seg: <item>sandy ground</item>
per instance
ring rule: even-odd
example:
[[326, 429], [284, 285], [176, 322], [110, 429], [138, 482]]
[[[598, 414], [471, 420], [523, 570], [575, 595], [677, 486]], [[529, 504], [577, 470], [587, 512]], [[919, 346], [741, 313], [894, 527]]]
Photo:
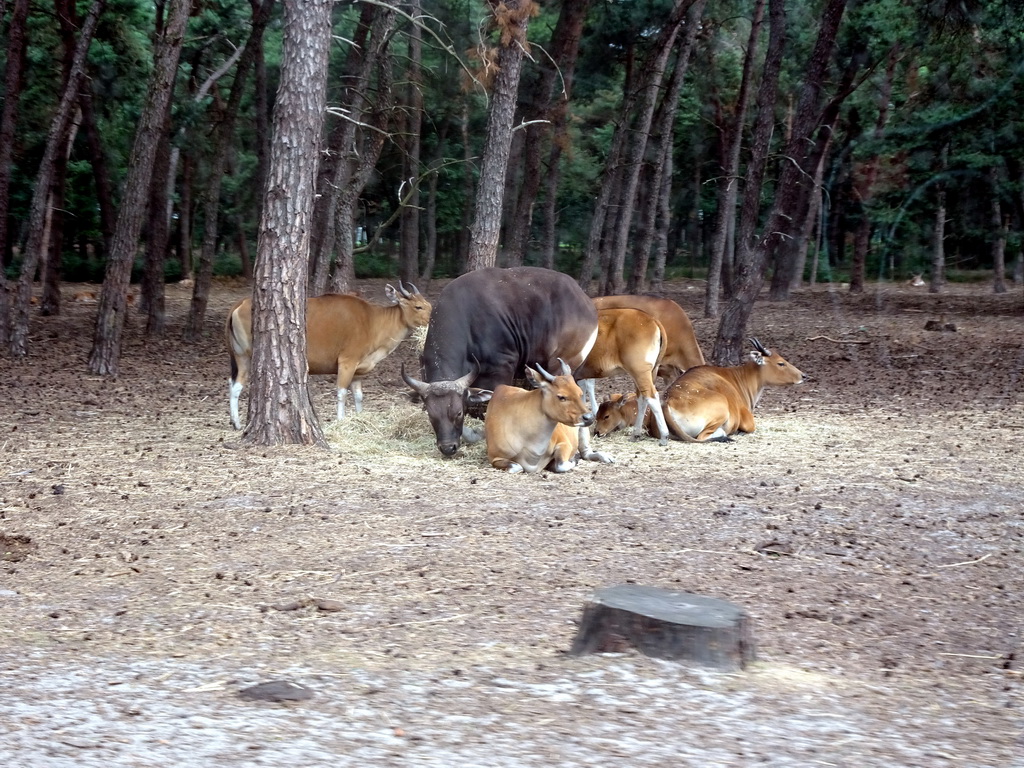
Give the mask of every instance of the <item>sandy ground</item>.
[[[729, 444], [660, 446], [618, 433], [598, 443], [617, 463], [582, 466], [567, 475], [509, 476], [489, 468], [480, 445], [445, 461], [434, 448], [425, 414], [406, 397], [398, 365], [416, 366], [417, 351], [407, 341], [367, 379], [365, 413], [335, 425], [333, 383], [319, 377], [312, 388], [332, 449], [239, 449], [228, 419], [222, 317], [246, 287], [224, 283], [213, 297], [207, 339], [193, 347], [179, 342], [189, 294], [170, 287], [171, 331], [164, 340], [144, 340], [138, 316], [128, 323], [121, 376], [111, 381], [84, 372], [95, 307], [68, 305], [60, 318], [34, 318], [28, 359], [0, 363], [0, 764], [15, 766], [689, 766], [1024, 766], [1022, 715], [1024, 352], [1024, 292], [992, 297], [984, 287], [953, 286], [938, 297], [900, 286], [875, 286], [860, 298], [822, 287], [802, 291], [787, 304], [758, 303], [749, 331], [814, 378], [798, 388], [768, 391], [758, 408], [758, 430]], [[726, 674], [627, 653], [569, 657], [582, 606], [597, 588], [629, 582], [694, 592], [733, 601], [751, 614], [759, 660], [744, 672]], [[240, 689], [278, 678], [302, 684], [313, 694], [306, 702], [271, 703], [242, 700]], [[688, 310], [706, 351], [716, 323], [700, 318], [700, 284], [679, 282], [666, 292]], [[382, 282], [366, 281], [360, 291], [382, 301]], [[621, 391], [629, 383], [613, 379], [598, 391]], [[929, 320], [956, 330], [925, 331]]]

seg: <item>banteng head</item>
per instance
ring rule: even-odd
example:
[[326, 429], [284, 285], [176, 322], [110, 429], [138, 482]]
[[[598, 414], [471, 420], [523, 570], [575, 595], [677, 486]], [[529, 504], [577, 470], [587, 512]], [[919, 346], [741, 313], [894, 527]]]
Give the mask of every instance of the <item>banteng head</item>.
[[458, 450], [463, 433], [466, 407], [471, 404], [487, 402], [491, 396], [491, 391], [470, 387], [476, 376], [476, 369], [455, 380], [428, 383], [417, 380], [406, 373], [403, 364], [402, 376], [407, 385], [421, 398], [435, 435], [438, 449], [444, 456], [452, 456]]
[[561, 365], [561, 375], [554, 376], [538, 364], [535, 369], [529, 367], [525, 369], [527, 377], [542, 394], [542, 411], [548, 419], [574, 427], [589, 426], [594, 422], [594, 415], [584, 401], [582, 391], [573, 378], [571, 369], [565, 361], [558, 358]]
[[620, 393], [611, 394], [610, 399], [600, 404], [595, 419], [595, 434], [600, 437], [610, 434], [621, 428], [627, 427], [635, 422], [637, 409], [637, 399], [635, 394], [624, 395]]
[[400, 279], [397, 288], [389, 284], [385, 286], [385, 294], [391, 302], [400, 306], [403, 320], [406, 326], [413, 329], [426, 326], [428, 324], [432, 308], [431, 304], [421, 295], [413, 284], [404, 285]]
[[780, 355], [773, 353], [765, 347], [755, 338], [751, 338], [750, 342], [756, 351], [750, 353], [751, 358], [760, 368], [763, 383], [778, 386], [801, 384], [804, 379], [804, 374]]

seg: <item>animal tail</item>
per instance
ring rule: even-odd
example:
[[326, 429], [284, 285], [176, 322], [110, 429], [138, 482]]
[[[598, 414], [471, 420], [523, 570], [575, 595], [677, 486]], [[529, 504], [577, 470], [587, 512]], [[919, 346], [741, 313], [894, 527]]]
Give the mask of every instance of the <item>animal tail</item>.
[[693, 443], [701, 442], [691, 436], [682, 429], [674, 419], [670, 408], [663, 406], [663, 411], [666, 423], [669, 429], [670, 436], [674, 439], [679, 441]]

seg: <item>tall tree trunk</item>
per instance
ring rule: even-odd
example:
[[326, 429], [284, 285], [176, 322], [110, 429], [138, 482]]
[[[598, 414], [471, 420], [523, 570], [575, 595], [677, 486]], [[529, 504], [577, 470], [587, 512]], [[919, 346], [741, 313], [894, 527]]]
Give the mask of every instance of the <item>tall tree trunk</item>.
[[[719, 299], [722, 288], [723, 266], [726, 262], [727, 248], [735, 224], [743, 130], [746, 120], [758, 42], [762, 28], [766, 0], [755, 0], [750, 31], [744, 58], [740, 84], [731, 120], [728, 124], [723, 124], [724, 163], [722, 169], [722, 181], [718, 183], [717, 198], [718, 215], [712, 239], [705, 298], [704, 318], [716, 318], [719, 312]], [[729, 263], [731, 268], [731, 253], [729, 253]]]
[[302, 444], [326, 447], [326, 442], [309, 397], [305, 330], [306, 294], [311, 222], [326, 100], [326, 88], [331, 32], [331, 0], [285, 0], [281, 76], [273, 118], [274, 129], [267, 187], [258, 241], [253, 299], [253, 348], [249, 414], [240, 442], [251, 445]]
[[[390, 0], [375, 7], [365, 52], [352, 63], [357, 72], [353, 87], [349, 89], [348, 116], [338, 128], [337, 153], [329, 197], [331, 207], [316, 254], [315, 270], [311, 282], [311, 295], [319, 295], [329, 284], [331, 291], [340, 293], [349, 290], [354, 277], [354, 219], [359, 198], [382, 151], [393, 102], [392, 83], [392, 59], [389, 48], [396, 19], [397, 0]], [[373, 71], [377, 71], [376, 100], [371, 99], [371, 82]], [[337, 251], [333, 277], [330, 273], [331, 257]]]
[[142, 280], [139, 310], [147, 314], [146, 336], [161, 337], [166, 330], [166, 307], [164, 283], [165, 268], [170, 236], [170, 219], [167, 213], [170, 194], [169, 190], [173, 185], [168, 183], [170, 168], [171, 110], [168, 102], [154, 163], [149, 193], [145, 267]]
[[79, 100], [82, 116], [82, 120], [96, 192], [96, 200], [99, 212], [100, 228], [103, 240], [103, 254], [104, 258], [109, 254], [116, 222], [116, 209], [109, 165], [96, 119], [91, 86], [82, 87]]
[[528, 20], [538, 11], [534, 0], [487, 0], [500, 32], [496, 65], [498, 70], [493, 82], [479, 182], [476, 194], [470, 244], [467, 260], [467, 271], [495, 266], [501, 229], [504, 187], [512, 136], [520, 70], [527, 43]]
[[432, 279], [435, 267], [438, 244], [437, 219], [438, 182], [441, 167], [444, 162], [444, 154], [445, 144], [448, 132], [448, 121], [440, 126], [438, 135], [436, 152], [430, 163], [431, 172], [429, 177], [427, 201], [424, 213], [426, 239], [423, 257], [422, 270], [419, 277], [423, 283], [427, 283]]
[[[355, 221], [359, 199], [375, 168], [384, 146], [388, 125], [393, 115], [392, 57], [388, 47], [388, 35], [375, 57], [378, 69], [377, 84], [377, 98], [367, 121], [371, 127], [362, 138], [361, 147], [347, 184], [338, 197], [335, 219], [337, 246], [337, 260], [330, 284], [332, 293], [343, 293], [349, 291], [355, 279], [354, 259], [356, 234]], [[367, 247], [373, 244], [372, 239]]]
[[183, 332], [183, 340], [194, 342], [201, 338], [208, 303], [219, 232], [220, 192], [234, 138], [235, 124], [250, 71], [255, 60], [264, 31], [270, 20], [274, 0], [261, 0], [252, 2], [253, 12], [250, 33], [241, 56], [238, 60], [228, 100], [216, 125], [210, 159], [210, 173], [204, 197], [203, 208], [204, 234], [198, 270], [193, 285], [193, 294], [188, 317]]
[[[625, 290], [624, 272], [625, 258], [644, 154], [650, 133], [657, 101], [669, 58], [679, 32], [686, 19], [686, 13], [695, 0], [676, 0], [672, 13], [642, 68], [644, 73], [641, 89], [637, 99], [637, 111], [627, 140], [622, 180], [615, 198], [617, 205], [615, 224], [610, 237], [605, 239], [602, 263], [608, 265], [602, 289], [605, 294], [620, 294]], [[629, 123], [624, 121], [622, 128]]]
[[[812, 238], [815, 242], [815, 253], [814, 262], [809, 281], [812, 287], [815, 283], [815, 275], [817, 267], [817, 243], [820, 239], [820, 233], [816, 226], [820, 217], [823, 196], [822, 187], [825, 166], [831, 144], [832, 134], [830, 133], [824, 151], [818, 161], [814, 176], [814, 185], [811, 196], [796, 245], [795, 268], [790, 288], [795, 289], [800, 287], [805, 269], [808, 251]], [[817, 230], [819, 233], [815, 238], [814, 234]]]
[[139, 236], [145, 216], [149, 186], [156, 154], [172, 92], [190, 9], [190, 0], [170, 0], [167, 23], [155, 46], [153, 71], [136, 133], [112, 246], [99, 303], [92, 349], [89, 356], [88, 368], [91, 373], [114, 376], [118, 373], [131, 267], [138, 248]]
[[[50, 199], [48, 203], [42, 249], [40, 314], [44, 316], [59, 316], [61, 306], [60, 279], [65, 223], [65, 189], [69, 162], [76, 136], [81, 124], [81, 110], [76, 108], [63, 150], [56, 155], [54, 171], [51, 181]], [[68, 0], [55, 0], [55, 14], [59, 23], [63, 54], [62, 61], [62, 79], [65, 84], [70, 77], [76, 44], [75, 32], [80, 22], [74, 4]]]
[[[817, 39], [806, 67], [791, 138], [786, 147], [786, 156], [792, 160], [784, 165], [775, 192], [775, 198], [767, 222], [757, 243], [751, 243], [752, 221], [746, 221], [747, 230], [737, 245], [742, 257], [738, 265], [736, 291], [722, 315], [712, 356], [715, 364], [739, 364], [747, 322], [764, 281], [766, 267], [781, 239], [789, 235], [794, 214], [801, 201], [800, 182], [812, 174], [813, 167], [807, 164], [818, 159], [816, 154], [809, 158], [808, 144], [820, 119], [820, 96], [840, 23], [845, 10], [846, 0], [828, 0], [822, 14]], [[785, 17], [780, 0], [769, 0], [770, 29], [769, 57], [776, 26], [784, 34]], [[767, 80], [769, 67], [766, 62], [764, 75]], [[755, 156], [759, 150], [756, 145], [753, 151]], [[767, 150], [767, 142], [760, 149]]]
[[354, 159], [358, 154], [355, 143], [359, 125], [362, 121], [375, 59], [390, 11], [386, 7], [363, 2], [340, 80], [342, 87], [337, 112], [339, 118], [330, 132], [318, 173], [311, 234], [309, 278], [310, 295], [317, 296], [326, 291], [330, 275], [331, 260], [334, 254], [336, 235], [335, 216], [340, 192], [349, 182]]
[[660, 204], [660, 194], [664, 191], [670, 195], [671, 187], [663, 191], [662, 178], [665, 172], [666, 154], [670, 154], [673, 147], [674, 125], [678, 109], [679, 98], [698, 31], [706, 0], [695, 0], [687, 15], [686, 31], [677, 56], [676, 64], [656, 113], [647, 148], [649, 163], [647, 167], [649, 183], [645, 185], [644, 205], [639, 205], [639, 235], [636, 239], [637, 246], [634, 250], [633, 267], [627, 289], [629, 293], [642, 293], [646, 288], [646, 277], [651, 250], [655, 237], [655, 224]]
[[[944, 249], [945, 237], [945, 229], [947, 213], [946, 206], [946, 190], [945, 181], [939, 181], [937, 185], [935, 217], [933, 231], [931, 271], [929, 286], [929, 293], [939, 293], [945, 283], [945, 253]], [[940, 173], [945, 174], [948, 166], [948, 151], [949, 147], [948, 142], [940, 150]]]
[[672, 219], [672, 196], [673, 148], [671, 142], [665, 144], [662, 163], [661, 188], [657, 197], [658, 203], [657, 218], [655, 222], [654, 257], [654, 265], [651, 283], [651, 290], [660, 291], [663, 285], [669, 248], [669, 235]]
[[[870, 247], [870, 238], [872, 227], [870, 208], [879, 171], [880, 159], [876, 153], [865, 160], [862, 170], [860, 181], [856, 189], [861, 215], [855, 235], [849, 289], [850, 293], [860, 293], [864, 292], [866, 265]], [[899, 46], [893, 46], [890, 50], [887, 67], [878, 100], [878, 114], [872, 137], [876, 142], [883, 137], [888, 119], [891, 95], [896, 66], [899, 59]]]
[[80, 86], [85, 74], [86, 58], [105, 0], [94, 0], [80, 30], [69, 77], [48, 133], [46, 145], [37, 176], [29, 215], [28, 234], [15, 303], [11, 312], [11, 326], [9, 338], [9, 350], [12, 356], [21, 357], [26, 355], [29, 324], [29, 308], [35, 271], [41, 257], [46, 216], [52, 181], [58, 154], [64, 151]]
[[523, 168], [516, 204], [507, 229], [504, 254], [509, 265], [522, 264], [526, 258], [534, 207], [543, 176], [541, 169], [542, 152], [556, 122], [552, 107], [555, 86], [560, 75], [562, 87], [558, 100], [570, 98], [583, 26], [591, 5], [591, 0], [563, 3], [551, 38], [549, 57], [541, 57], [538, 61], [539, 74], [528, 96], [529, 102], [523, 114], [527, 124], [523, 150]]
[[993, 264], [993, 292], [998, 294], [1007, 292], [1005, 276], [1005, 250], [1007, 235], [1007, 224], [1003, 216], [999, 193], [999, 167], [994, 165], [989, 168], [989, 176], [991, 184], [991, 217], [992, 245], [991, 252]]
[[407, 116], [407, 133], [403, 142], [405, 146], [403, 183], [414, 185], [407, 203], [402, 208], [400, 216], [400, 254], [399, 277], [409, 283], [419, 277], [420, 226], [420, 197], [419, 188], [420, 178], [421, 133], [423, 110], [422, 77], [422, 31], [419, 25], [421, 10], [421, 0], [410, 0], [409, 11], [414, 20], [409, 32], [407, 78], [405, 112]]
[[12, 319], [8, 287], [5, 271], [5, 259], [8, 252], [8, 227], [9, 195], [18, 111], [23, 84], [26, 44], [26, 24], [28, 9], [28, 0], [15, 0], [8, 29], [8, 46], [4, 86], [4, 97], [0, 127], [0, 347], [4, 348], [8, 345]]

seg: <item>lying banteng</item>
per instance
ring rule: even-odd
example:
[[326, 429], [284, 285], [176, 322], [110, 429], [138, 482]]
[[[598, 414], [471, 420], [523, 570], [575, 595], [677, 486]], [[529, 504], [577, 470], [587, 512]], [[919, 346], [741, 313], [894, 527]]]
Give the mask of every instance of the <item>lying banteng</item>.
[[628, 374], [634, 381], [638, 398], [638, 408], [634, 429], [634, 438], [640, 438], [644, 419], [649, 412], [653, 413], [661, 446], [667, 444], [668, 432], [654, 378], [661, 361], [667, 339], [665, 329], [654, 317], [640, 310], [624, 307], [598, 309], [598, 333], [596, 342], [581, 366], [574, 371], [588, 395], [589, 404], [596, 409], [595, 386], [594, 379], [610, 377], [619, 374]]
[[751, 360], [745, 364], [730, 367], [702, 366], [689, 369], [672, 384], [665, 394], [664, 413], [668, 425], [674, 436], [685, 441], [702, 442], [711, 439], [726, 439], [737, 432], [753, 432], [755, 428], [753, 410], [766, 386], [785, 386], [803, 383], [804, 374], [778, 354], [773, 354], [756, 339], [749, 339], [756, 351], [751, 352]]
[[[373, 304], [353, 295], [329, 294], [308, 299], [306, 314], [306, 338], [309, 373], [313, 375], [335, 374], [337, 385], [337, 416], [338, 420], [345, 418], [345, 398], [351, 386], [356, 413], [362, 410], [362, 379], [417, 328], [428, 325], [432, 306], [411, 283], [407, 288], [399, 280], [399, 289], [387, 284], [385, 294], [392, 304], [388, 306]], [[252, 347], [251, 299], [244, 299], [236, 304], [228, 314], [225, 329], [231, 363], [229, 402], [232, 425], [237, 429], [241, 428], [238, 406], [239, 397], [248, 379]]]
[[[600, 405], [596, 414], [594, 426], [596, 436], [603, 437], [622, 428], [634, 427], [638, 419], [638, 396], [634, 393], [616, 393], [611, 395], [609, 399]], [[643, 430], [650, 435], [655, 435], [657, 428], [653, 410], [649, 409], [643, 420]]]
[[610, 457], [590, 449], [588, 426], [593, 423], [593, 415], [584, 402], [582, 391], [573, 379], [568, 364], [561, 360], [561, 375], [554, 376], [539, 365], [525, 368], [527, 378], [537, 387], [532, 391], [508, 385], [499, 385], [493, 391], [485, 418], [485, 428], [488, 459], [493, 467], [513, 473], [524, 472], [533, 473], [546, 468], [555, 472], [567, 472], [577, 465], [579, 458], [606, 463], [612, 462]]

